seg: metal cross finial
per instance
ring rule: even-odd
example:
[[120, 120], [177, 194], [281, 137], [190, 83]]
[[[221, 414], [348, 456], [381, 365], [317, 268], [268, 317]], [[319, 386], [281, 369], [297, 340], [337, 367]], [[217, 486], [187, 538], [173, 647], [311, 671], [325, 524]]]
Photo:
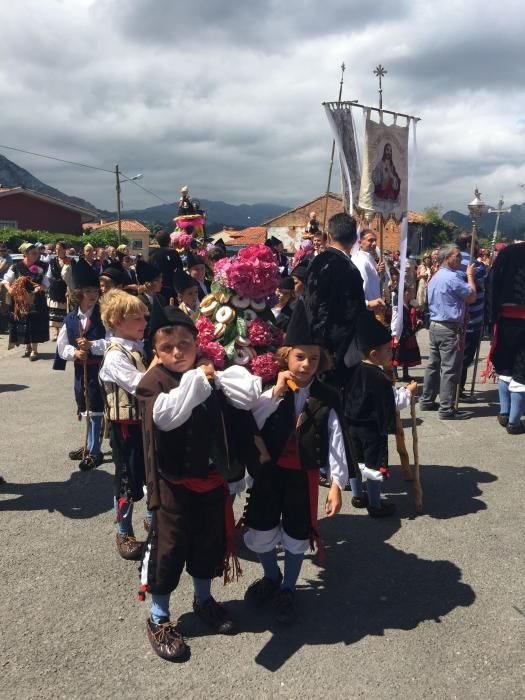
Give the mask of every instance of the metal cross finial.
[[382, 78], [386, 75], [387, 71], [380, 63], [374, 70], [373, 73], [378, 77], [379, 81], [379, 108], [382, 109]]

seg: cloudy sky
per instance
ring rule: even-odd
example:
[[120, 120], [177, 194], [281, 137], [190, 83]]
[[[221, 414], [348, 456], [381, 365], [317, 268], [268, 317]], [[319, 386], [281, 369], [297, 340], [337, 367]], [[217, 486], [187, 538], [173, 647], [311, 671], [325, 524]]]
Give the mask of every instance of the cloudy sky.
[[[437, 203], [464, 211], [477, 183], [486, 202], [496, 202], [501, 192], [508, 203], [525, 201], [525, 193], [517, 184], [525, 181], [525, 63], [523, 59], [524, 2], [520, 0], [481, 3], [470, 0], [442, 0], [438, 3], [407, 0], [242, 0], [19, 0], [3, 4], [0, 50], [1, 143], [111, 169], [117, 161], [126, 175], [145, 174], [141, 184], [169, 202], [176, 200], [180, 186], [187, 183], [195, 196], [237, 203], [272, 202], [294, 205], [318, 196], [326, 186], [331, 137], [321, 101], [337, 99], [341, 61], [347, 63], [343, 98], [377, 104], [377, 82], [371, 71], [380, 62], [389, 70], [384, 82], [384, 107], [419, 115], [417, 162], [409, 201], [413, 210]], [[114, 208], [114, 182], [110, 174], [79, 168], [0, 149], [1, 153], [55, 187], [87, 199], [99, 207]], [[160, 202], [128, 182], [121, 195], [126, 208], [152, 206]], [[339, 189], [338, 173], [332, 189]]]

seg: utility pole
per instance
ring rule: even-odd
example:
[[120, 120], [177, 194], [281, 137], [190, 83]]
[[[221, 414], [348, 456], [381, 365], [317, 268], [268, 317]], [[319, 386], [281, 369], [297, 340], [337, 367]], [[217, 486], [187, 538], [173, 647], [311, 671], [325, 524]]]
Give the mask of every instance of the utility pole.
[[120, 179], [119, 166], [117, 163], [115, 166], [116, 187], [117, 207], [117, 212], [118, 234], [118, 242], [120, 246], [121, 240], [121, 190]]

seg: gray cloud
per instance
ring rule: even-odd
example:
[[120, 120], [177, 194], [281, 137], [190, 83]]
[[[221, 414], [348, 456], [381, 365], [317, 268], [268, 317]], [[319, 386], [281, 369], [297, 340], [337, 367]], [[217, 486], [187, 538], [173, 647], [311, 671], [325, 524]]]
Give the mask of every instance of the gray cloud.
[[[438, 8], [428, 3], [378, 2], [373, 8], [365, 1], [251, 2], [196, 2], [91, 0], [59, 3], [52, 0], [32, 0], [3, 7], [3, 38], [0, 47], [0, 87], [3, 96], [2, 143], [113, 169], [117, 161], [126, 174], [144, 173], [142, 184], [172, 202], [184, 183], [202, 198], [241, 202], [272, 201], [291, 205], [313, 198], [325, 189], [331, 138], [320, 102], [337, 97], [340, 62], [346, 61], [344, 97], [377, 104], [377, 82], [371, 71], [380, 61], [389, 69], [384, 84], [385, 106], [420, 115], [417, 164], [411, 188], [411, 207], [418, 209], [438, 200], [448, 208], [463, 208], [477, 183], [488, 199], [496, 200], [502, 190], [508, 202], [524, 199], [516, 183], [525, 179], [522, 156], [525, 146], [522, 40], [520, 33], [525, 17], [521, 3], [508, 0], [504, 17], [499, 7], [477, 8], [471, 3], [442, 0]], [[3, 152], [48, 183], [107, 208], [115, 206], [112, 175]], [[156, 205], [157, 201], [129, 183], [122, 192], [125, 205], [131, 208]], [[336, 174], [333, 189], [340, 185]]]

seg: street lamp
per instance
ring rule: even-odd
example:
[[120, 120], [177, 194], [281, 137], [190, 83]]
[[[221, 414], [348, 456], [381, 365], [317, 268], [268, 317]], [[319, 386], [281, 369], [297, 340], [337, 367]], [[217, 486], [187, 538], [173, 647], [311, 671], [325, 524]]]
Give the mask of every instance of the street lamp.
[[468, 204], [468, 208], [472, 222], [472, 237], [470, 255], [470, 265], [473, 262], [477, 239], [477, 224], [481, 216], [486, 211], [486, 206], [481, 199], [481, 195], [476, 185], [475, 194], [475, 198]]
[[120, 196], [121, 190], [121, 182], [135, 181], [142, 178], [144, 174], [140, 173], [130, 178], [122, 177], [119, 168], [118, 163], [115, 167], [116, 185], [117, 207], [118, 239], [119, 245], [121, 242], [121, 200]]

